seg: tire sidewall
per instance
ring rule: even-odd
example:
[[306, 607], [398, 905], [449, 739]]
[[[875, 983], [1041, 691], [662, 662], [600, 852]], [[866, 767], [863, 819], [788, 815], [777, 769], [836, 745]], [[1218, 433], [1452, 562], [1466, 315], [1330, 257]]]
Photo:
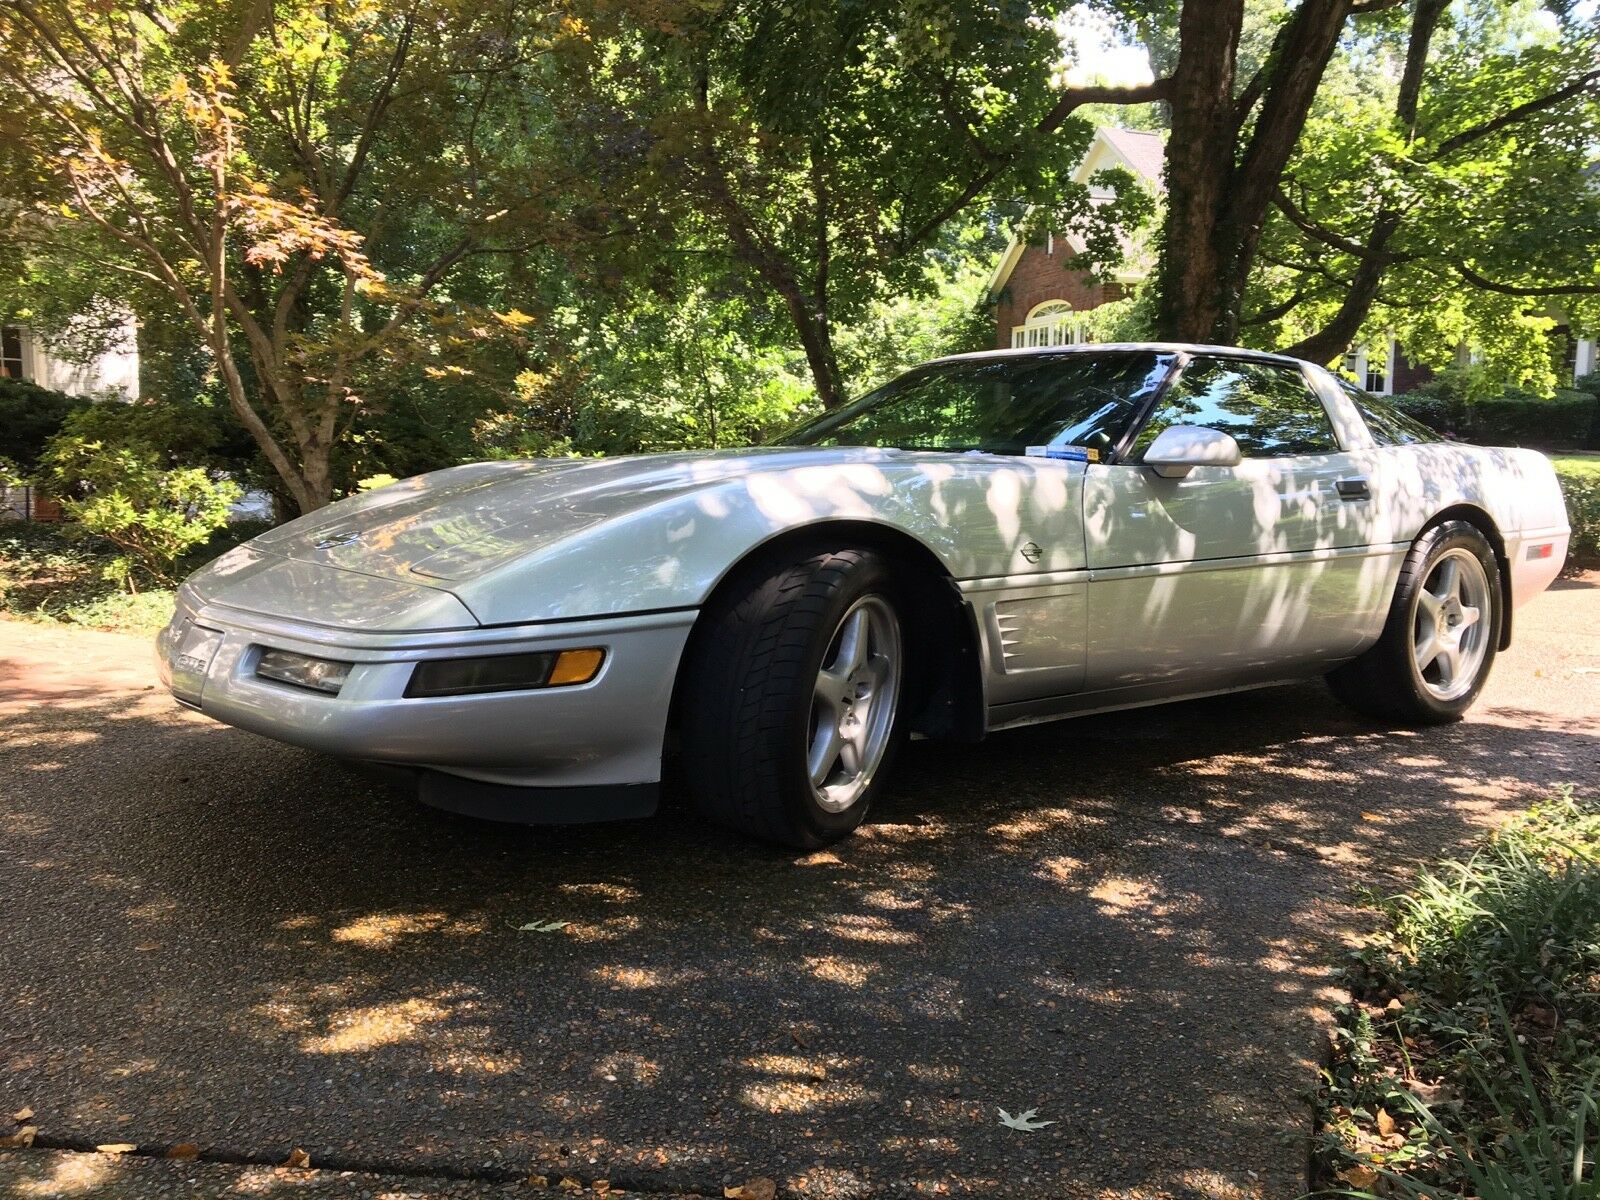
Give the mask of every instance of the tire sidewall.
[[[1498, 561], [1486, 538], [1472, 525], [1457, 521], [1444, 524], [1426, 533], [1412, 551], [1417, 567], [1411, 574], [1405, 593], [1400, 596], [1395, 615], [1395, 649], [1401, 656], [1416, 702], [1439, 719], [1447, 720], [1460, 716], [1474, 703], [1488, 680], [1500, 642], [1503, 624], [1503, 595]], [[1448, 552], [1457, 549], [1466, 549], [1478, 560], [1487, 581], [1487, 603], [1490, 610], [1487, 648], [1472, 687], [1463, 695], [1447, 701], [1434, 696], [1425, 685], [1413, 651], [1413, 637], [1420, 595], [1439, 560]]]
[[[782, 799], [795, 827], [818, 847], [851, 832], [862, 823], [895, 758], [902, 736], [909, 644], [904, 604], [900, 602], [888, 564], [876, 554], [860, 551], [858, 560], [833, 591], [819, 619], [793, 695], [788, 698], [782, 769]], [[812, 789], [806, 762], [815, 682], [838, 627], [848, 610], [863, 598], [875, 595], [886, 601], [899, 627], [901, 657], [894, 716], [885, 752], [869, 784], [851, 806], [835, 813], [820, 806]]]

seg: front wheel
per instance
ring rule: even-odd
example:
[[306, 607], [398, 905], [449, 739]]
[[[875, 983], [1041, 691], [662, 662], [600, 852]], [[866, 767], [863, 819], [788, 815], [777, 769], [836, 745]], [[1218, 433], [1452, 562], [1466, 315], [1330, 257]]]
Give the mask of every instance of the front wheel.
[[1503, 619], [1499, 568], [1492, 549], [1481, 531], [1470, 523], [1452, 520], [1425, 532], [1414, 544], [1402, 568], [1386, 627], [1378, 642], [1359, 658], [1329, 674], [1328, 681], [1336, 696], [1353, 707], [1376, 717], [1422, 724], [1442, 723], [1457, 719], [1471, 706], [1486, 682], [1498, 647]]
[[766, 840], [809, 850], [844, 836], [861, 824], [897, 742], [906, 663], [904, 630], [888, 563], [872, 550], [848, 547], [769, 556], [745, 571], [705, 613], [689, 652], [678, 699], [686, 781], [699, 807], [718, 822]]

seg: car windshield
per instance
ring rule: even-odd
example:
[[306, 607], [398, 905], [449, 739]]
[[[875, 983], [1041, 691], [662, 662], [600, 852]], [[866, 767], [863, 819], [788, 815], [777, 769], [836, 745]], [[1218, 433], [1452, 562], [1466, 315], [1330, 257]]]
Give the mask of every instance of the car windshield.
[[1107, 455], [1127, 430], [1145, 402], [1168, 376], [1175, 356], [1152, 351], [1015, 355], [942, 362], [919, 368], [834, 411], [825, 413], [773, 440], [776, 445], [852, 446], [1021, 455], [1034, 446], [1083, 446]]

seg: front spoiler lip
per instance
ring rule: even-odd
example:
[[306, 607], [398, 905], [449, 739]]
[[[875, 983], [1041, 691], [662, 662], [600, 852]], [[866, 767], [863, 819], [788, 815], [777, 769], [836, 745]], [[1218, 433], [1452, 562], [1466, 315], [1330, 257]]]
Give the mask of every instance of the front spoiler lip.
[[559, 787], [530, 787], [489, 783], [422, 768], [403, 768], [391, 764], [352, 762], [350, 766], [387, 785], [404, 789], [426, 806], [483, 821], [524, 825], [566, 825], [645, 818], [654, 815], [659, 805], [660, 784], [645, 783]]

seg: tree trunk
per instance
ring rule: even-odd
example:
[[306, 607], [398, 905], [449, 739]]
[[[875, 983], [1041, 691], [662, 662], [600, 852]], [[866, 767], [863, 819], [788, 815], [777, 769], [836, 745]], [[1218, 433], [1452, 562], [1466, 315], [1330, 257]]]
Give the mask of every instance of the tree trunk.
[[1234, 97], [1238, 42], [1243, 20], [1243, 0], [1184, 3], [1179, 26], [1180, 48], [1170, 90], [1172, 129], [1167, 151], [1167, 216], [1163, 231], [1157, 321], [1159, 335], [1170, 340], [1233, 343], [1239, 336], [1244, 293], [1272, 197], [1296, 144], [1349, 12], [1351, 0], [1303, 0], [1279, 33], [1262, 74], [1259, 93], [1254, 82], [1245, 93], [1260, 95], [1260, 111], [1242, 153], [1239, 136], [1250, 104]]
[[1369, 245], [1375, 254], [1359, 262], [1339, 309], [1321, 330], [1284, 349], [1283, 353], [1309, 361], [1326, 364], [1347, 351], [1365, 321], [1378, 292], [1387, 263], [1378, 256], [1399, 224], [1399, 217], [1385, 209], [1380, 210]]
[[230, 406], [257, 446], [284, 484], [302, 514], [323, 506], [331, 500], [331, 485], [321, 490], [314, 487], [281, 446], [264, 421], [251, 404], [237, 365], [225, 340], [220, 346], [212, 339], [212, 348], [228, 394]]
[[1294, 151], [1350, 11], [1352, 0], [1303, 0], [1283, 28], [1266, 65], [1266, 86], [1259, 114], [1233, 181], [1223, 240], [1228, 252], [1221, 284], [1224, 308], [1214, 335], [1219, 342], [1232, 343], [1238, 339], [1243, 299], [1273, 198]]
[[798, 287], [785, 287], [780, 290], [804, 349], [818, 395], [825, 409], [832, 409], [843, 403], [846, 397], [842, 377], [832, 342], [830, 323], [826, 311], [811, 303]]
[[1166, 211], [1158, 276], [1157, 332], [1164, 340], [1209, 341], [1224, 311], [1219, 288], [1227, 255], [1218, 244], [1232, 178], [1237, 130], [1233, 94], [1237, 46], [1243, 19], [1243, 0], [1218, 0], [1214, 4], [1184, 3], [1179, 28], [1180, 49], [1170, 88], [1171, 124], [1166, 166]]

